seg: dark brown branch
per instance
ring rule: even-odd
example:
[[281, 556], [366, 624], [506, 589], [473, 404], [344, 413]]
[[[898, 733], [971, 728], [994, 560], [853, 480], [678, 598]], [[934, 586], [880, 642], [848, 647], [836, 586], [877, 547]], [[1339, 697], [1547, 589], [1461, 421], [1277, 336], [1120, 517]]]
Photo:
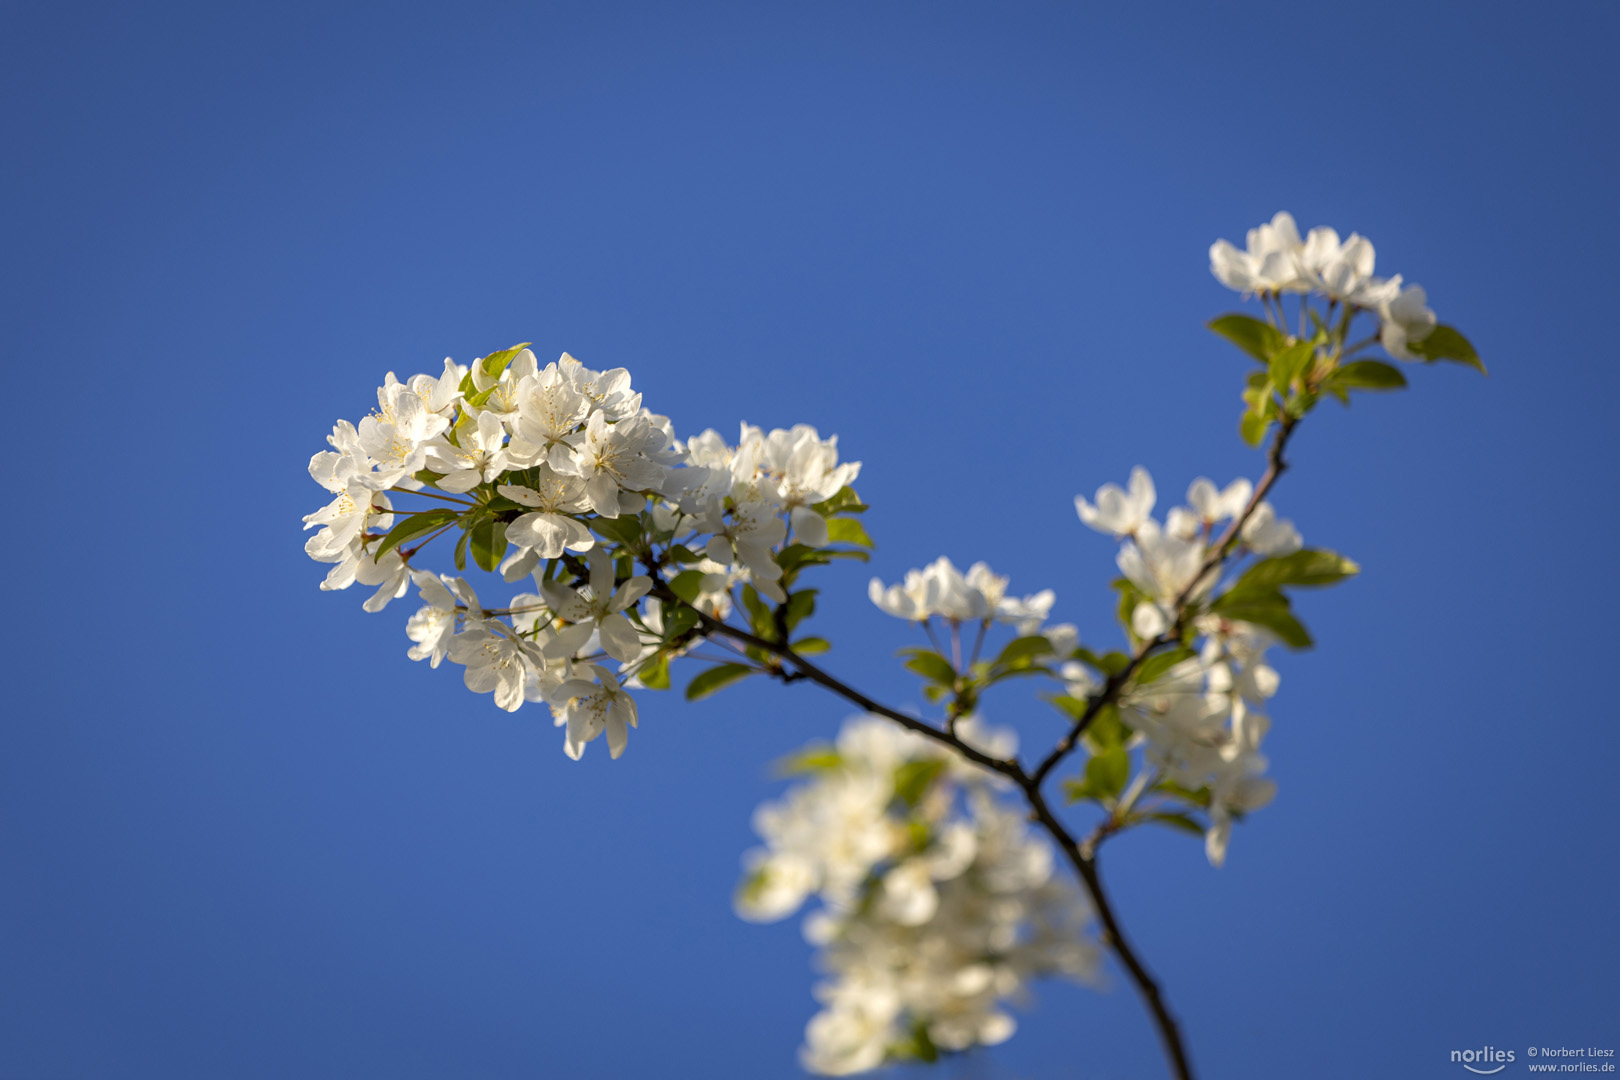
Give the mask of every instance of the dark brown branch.
[[650, 594], [665, 602], [683, 605], [696, 613], [704, 630], [766, 651], [798, 669], [778, 675], [785, 681], [807, 678], [867, 711], [885, 717], [959, 753], [963, 757], [1014, 781], [1029, 803], [1033, 819], [1052, 837], [1074, 868], [1093, 905], [1103, 929], [1103, 939], [1119, 959], [1150, 1012], [1176, 1080], [1192, 1080], [1193, 1075], [1178, 1024], [1165, 1003], [1157, 983], [1142, 963], [1125, 936], [1102, 885], [1093, 850], [1085, 851], [1044, 800], [1038, 778], [1026, 773], [1018, 759], [1003, 760], [991, 757], [947, 731], [883, 705], [826, 672], [782, 642], [772, 642], [715, 618], [680, 599], [660, 580]]

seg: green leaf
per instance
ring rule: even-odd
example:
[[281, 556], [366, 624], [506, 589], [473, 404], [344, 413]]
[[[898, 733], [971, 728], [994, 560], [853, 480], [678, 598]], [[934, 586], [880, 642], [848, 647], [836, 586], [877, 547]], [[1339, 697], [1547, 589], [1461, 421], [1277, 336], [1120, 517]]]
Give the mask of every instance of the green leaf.
[[815, 611], [815, 600], [818, 590], [814, 589], [805, 589], [790, 595], [783, 612], [783, 621], [790, 631]]
[[1324, 386], [1329, 392], [1336, 392], [1353, 390], [1374, 391], [1385, 391], [1405, 388], [1408, 384], [1403, 374], [1392, 365], [1374, 360], [1363, 360], [1347, 364], [1335, 371]]
[[673, 641], [697, 626], [700, 621], [699, 614], [695, 609], [685, 606], [676, 606], [672, 610], [666, 609], [664, 621], [664, 640]]
[[1130, 767], [1129, 756], [1123, 746], [1115, 744], [1088, 760], [1085, 771], [1086, 782], [1093, 792], [1105, 798], [1114, 798], [1122, 791], [1129, 777]]
[[1270, 419], [1262, 413], [1251, 409], [1245, 414], [1240, 422], [1240, 435], [1247, 444], [1253, 447], [1258, 447], [1264, 440], [1270, 424]]
[[745, 585], [742, 591], [744, 606], [749, 615], [751, 627], [756, 636], [773, 642], [777, 640], [775, 621], [773, 612], [761, 599], [752, 585]]
[[945, 768], [945, 762], [940, 759], [927, 758], [909, 761], [897, 766], [894, 773], [895, 797], [909, 806], [916, 806], [926, 793], [929, 787]]
[[643, 665], [639, 672], [639, 678], [643, 685], [650, 689], [657, 690], [666, 690], [670, 688], [669, 665], [669, 657], [667, 653], [659, 653], [649, 662]]
[[1308, 341], [1299, 341], [1276, 352], [1270, 362], [1270, 379], [1277, 387], [1286, 389], [1305, 371], [1315, 356], [1314, 346]]
[[459, 516], [458, 512], [445, 508], [413, 514], [396, 523], [378, 545], [374, 555], [374, 561], [406, 541], [413, 539], [453, 523]]
[[846, 485], [833, 495], [819, 503], [813, 505], [809, 508], [824, 516], [829, 517], [840, 514], [857, 514], [865, 512], [869, 507], [861, 502], [860, 498], [853, 488]]
[[669, 583], [670, 590], [679, 598], [689, 604], [694, 603], [698, 597], [702, 580], [706, 575], [700, 570], [685, 570], [674, 577]]
[[1082, 741], [1093, 755], [1114, 746], [1123, 746], [1132, 733], [1129, 727], [1122, 722], [1117, 705], [1111, 703], [1100, 708], [1082, 735]]
[[824, 549], [813, 548], [803, 544], [795, 543], [789, 545], [776, 555], [776, 561], [783, 570], [784, 576], [793, 574], [805, 565], [825, 565], [834, 554]]
[[827, 521], [829, 542], [853, 544], [870, 549], [875, 545], [858, 520], [847, 518], [834, 518]]
[[1010, 666], [1016, 664], [1030, 662], [1036, 657], [1054, 653], [1049, 639], [1040, 635], [1031, 635], [1015, 639], [1003, 648], [993, 663], [998, 666]]
[[1088, 704], [1087, 700], [1069, 695], [1054, 695], [1046, 696], [1046, 700], [1057, 708], [1072, 720], [1077, 721], [1083, 716]]
[[1088, 651], [1082, 650], [1083, 654], [1080, 658], [1105, 674], [1111, 676], [1123, 671], [1130, 661], [1130, 657], [1126, 654], [1117, 650], [1109, 652], [1100, 657], [1096, 657]]
[[1234, 591], [1281, 586], [1320, 586], [1333, 584], [1359, 572], [1360, 567], [1355, 562], [1336, 553], [1321, 549], [1303, 549], [1287, 555], [1265, 559], [1254, 564], [1241, 576], [1233, 587]]
[[1194, 655], [1194, 650], [1185, 646], [1165, 652], [1158, 652], [1144, 660], [1135, 673], [1135, 682], [1140, 686], [1152, 683], [1178, 664]]
[[1192, 804], [1206, 809], [1210, 807], [1212, 800], [1210, 788], [1206, 786], [1193, 790], [1170, 780], [1162, 780], [1154, 786], [1153, 790], [1165, 793], [1184, 800]]
[[466, 552], [471, 534], [470, 531], [462, 531], [454, 550], [454, 565], [458, 571], [466, 571]]
[[685, 692], [685, 699], [689, 701], [703, 700], [730, 685], [756, 673], [756, 669], [740, 664], [729, 663], [715, 666], [696, 675], [687, 686]]
[[505, 556], [507, 547], [505, 523], [494, 519], [488, 519], [475, 526], [468, 534], [471, 538], [471, 548], [474, 560], [485, 571], [495, 571]]
[[639, 547], [641, 540], [641, 519], [635, 515], [622, 515], [615, 518], [595, 517], [590, 523], [592, 528], [601, 536], [633, 548]]
[[1408, 350], [1427, 361], [1448, 360], [1464, 364], [1487, 374], [1486, 369], [1474, 348], [1466, 338], [1452, 327], [1443, 324], [1435, 326], [1422, 340], [1408, 342]]
[[1294, 649], [1312, 648], [1313, 642], [1305, 628], [1293, 615], [1286, 597], [1275, 589], [1247, 588], [1242, 590], [1234, 589], [1222, 595], [1209, 607], [1212, 612], [1226, 618], [1249, 623], [1271, 630], [1287, 646]]
[[1261, 363], [1269, 363], [1272, 356], [1285, 346], [1286, 340], [1280, 332], [1268, 323], [1243, 314], [1233, 313], [1218, 317], [1208, 324], [1209, 329], [1230, 341]]
[[1205, 827], [1189, 815], [1181, 812], [1154, 812], [1142, 816], [1141, 820], [1163, 825], [1201, 838], [1205, 835]]
[[802, 655], [815, 655], [828, 652], [831, 647], [830, 642], [820, 637], [811, 636], [802, 638], [791, 643], [792, 650]]
[[1083, 780], [1068, 780], [1064, 786], [1070, 802], [1075, 802], [1084, 799], [1094, 799], [1105, 802], [1112, 802], [1123, 789], [1129, 777], [1130, 766], [1129, 755], [1122, 745], [1116, 743], [1108, 746], [1092, 756], [1087, 762]]
[[918, 647], [901, 651], [903, 655], [910, 654], [904, 666], [908, 669], [933, 682], [945, 687], [954, 687], [957, 674], [949, 661], [935, 651]]
[[483, 358], [481, 362], [485, 373], [490, 376], [499, 377], [505, 369], [518, 354], [532, 343], [522, 343], [506, 349], [494, 352]]
[[440, 474], [424, 468], [413, 474], [415, 479], [427, 484], [436, 486], [437, 481], [441, 479], [444, 474]]
[[702, 561], [706, 558], [706, 554], [697, 553], [682, 545], [677, 544], [672, 546], [670, 550], [670, 558], [679, 563], [696, 563]]
[[817, 743], [806, 747], [797, 752], [779, 760], [772, 765], [772, 772], [779, 777], [787, 777], [835, 770], [842, 767], [843, 760], [833, 743]]

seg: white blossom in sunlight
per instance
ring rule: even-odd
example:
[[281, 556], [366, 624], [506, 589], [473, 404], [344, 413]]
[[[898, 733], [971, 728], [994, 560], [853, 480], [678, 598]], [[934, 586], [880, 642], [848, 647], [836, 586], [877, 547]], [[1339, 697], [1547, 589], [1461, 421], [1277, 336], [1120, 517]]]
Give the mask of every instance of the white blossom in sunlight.
[[[1402, 287], [1379, 305], [1381, 344], [1390, 356], [1404, 360], [1420, 359], [1409, 348], [1410, 343], [1424, 340], [1437, 325], [1436, 315], [1427, 305], [1427, 295], [1422, 286], [1413, 285]], [[1399, 287], [1400, 281], [1398, 274], [1391, 283]]]
[[637, 710], [634, 699], [624, 691], [613, 675], [601, 666], [591, 664], [589, 668], [595, 679], [574, 678], [563, 682], [548, 694], [557, 726], [565, 727], [565, 751], [570, 758], [579, 760], [587, 743], [606, 733], [611, 758], [617, 759], [626, 748], [629, 728], [637, 725]]
[[871, 578], [868, 589], [869, 598], [881, 611], [899, 618], [921, 622], [936, 616], [955, 623], [996, 620], [1017, 624], [1024, 633], [1036, 632], [1023, 627], [1037, 626], [1046, 617], [1056, 597], [1050, 589], [1024, 598], [1006, 597], [1008, 578], [994, 573], [986, 563], [975, 563], [965, 575], [945, 556], [922, 569], [908, 571], [901, 583], [886, 587], [878, 577]]
[[612, 559], [599, 547], [588, 552], [589, 584], [581, 590], [571, 590], [549, 581], [541, 582], [542, 593], [553, 612], [571, 625], [559, 632], [547, 648], [548, 654], [559, 657], [573, 657], [594, 634], [598, 636], [602, 649], [617, 660], [627, 662], [639, 655], [640, 643], [636, 630], [624, 613], [650, 591], [653, 582], [645, 576], [633, 576], [614, 589], [615, 573]]
[[1262, 502], [1249, 517], [1241, 532], [1242, 541], [1258, 554], [1269, 557], [1288, 554], [1301, 549], [1302, 539], [1291, 521], [1278, 518], [1270, 502]]
[[1156, 493], [1151, 476], [1145, 468], [1138, 466], [1132, 469], [1128, 492], [1111, 483], [1105, 484], [1097, 490], [1095, 506], [1078, 495], [1074, 501], [1080, 520], [1092, 529], [1119, 537], [1131, 535], [1149, 518], [1156, 501]]
[[[758, 810], [754, 823], [766, 846], [749, 853], [736, 907], [745, 919], [768, 922], [789, 916], [814, 896], [821, 904], [804, 925], [825, 977], [815, 990], [822, 1008], [808, 1023], [800, 1060], [809, 1071], [848, 1076], [903, 1057], [918, 1032], [941, 1051], [993, 1045], [1012, 1035], [1016, 1025], [1006, 1006], [1025, 997], [1031, 981], [1056, 975], [1088, 983], [1096, 978], [1098, 950], [1088, 934], [1089, 909], [1068, 879], [1055, 873], [1052, 849], [1031, 832], [1025, 814], [996, 800], [988, 774], [876, 716], [847, 721], [834, 747], [808, 749], [800, 759], [809, 779]], [[971, 722], [973, 737], [1010, 754], [1008, 736]]]
[[1306, 239], [1299, 262], [1304, 277], [1311, 287], [1332, 299], [1355, 302], [1372, 281], [1375, 262], [1375, 250], [1370, 241], [1356, 233], [1342, 242], [1334, 229], [1327, 227], [1312, 228]]
[[1303, 291], [1305, 286], [1301, 265], [1304, 247], [1294, 220], [1288, 212], [1278, 212], [1270, 222], [1248, 231], [1245, 250], [1239, 250], [1227, 241], [1219, 239], [1210, 249], [1210, 268], [1215, 277], [1229, 288], [1246, 294]]
[[832, 497], [858, 477], [860, 462], [837, 464], [837, 436], [822, 440], [814, 427], [801, 424], [787, 430], [777, 429], [768, 433], [744, 423], [738, 451], [732, 462], [734, 480], [757, 481], [770, 488], [777, 502], [789, 512], [794, 539], [811, 547], [825, 547], [829, 542], [826, 519], [808, 507]]
[[499, 417], [492, 412], [482, 412], [473, 423], [461, 425], [457, 434], [459, 446], [440, 436], [427, 445], [427, 461], [429, 470], [443, 474], [434, 484], [442, 490], [461, 495], [482, 483], [491, 482], [507, 468], [507, 456], [504, 449], [505, 430]]
[[556, 559], [566, 551], [587, 552], [594, 546], [595, 541], [589, 530], [576, 516], [585, 512], [584, 482], [577, 477], [560, 475], [546, 465], [536, 467], [538, 477], [522, 485], [504, 484], [497, 486], [498, 493], [532, 510], [507, 524], [506, 539], [521, 549], [532, 550], [537, 559]]

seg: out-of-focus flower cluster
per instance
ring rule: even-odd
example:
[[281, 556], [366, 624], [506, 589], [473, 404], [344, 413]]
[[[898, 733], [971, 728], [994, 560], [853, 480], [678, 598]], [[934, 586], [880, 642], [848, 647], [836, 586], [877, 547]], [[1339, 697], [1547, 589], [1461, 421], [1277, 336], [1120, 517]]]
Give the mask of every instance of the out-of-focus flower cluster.
[[[1090, 910], [1068, 877], [1055, 870], [1052, 849], [1029, 829], [1027, 814], [998, 799], [992, 775], [878, 716], [848, 720], [834, 745], [808, 748], [789, 765], [806, 779], [755, 813], [755, 828], [766, 844], [746, 857], [747, 874], [736, 899], [740, 915], [754, 921], [774, 921], [798, 911], [812, 896], [820, 903], [804, 924], [826, 977], [815, 989], [822, 1008], [808, 1024], [800, 1061], [811, 1071], [837, 1076], [866, 1071], [889, 1061], [919, 1058], [1005, 1041], [1016, 1025], [1006, 1006], [1023, 998], [1030, 981], [1052, 975], [1090, 982], [1097, 973], [1097, 950], [1087, 933]], [[962, 739], [993, 755], [1009, 756], [1016, 748], [1013, 736], [966, 717], [957, 729]]]
[[[625, 368], [594, 372], [567, 354], [542, 369], [530, 349], [518, 345], [464, 366], [447, 359], [440, 376], [386, 377], [375, 411], [356, 424], [339, 421], [309, 471], [333, 498], [305, 520], [309, 556], [332, 566], [321, 588], [341, 590], [356, 582], [376, 587], [364, 609], [377, 612], [415, 585], [424, 604], [407, 622], [411, 659], [462, 664], [466, 685], [513, 712], [526, 701], [548, 703], [573, 758], [602, 733], [617, 758], [638, 715], [627, 686], [644, 685], [653, 666], [667, 687], [667, 662], [690, 648], [697, 609], [724, 618], [734, 587], [746, 584], [759, 596], [784, 602], [782, 554], [791, 547], [794, 567], [825, 560], [818, 552], [838, 540], [865, 541], [855, 522], [832, 515], [858, 501], [846, 487], [859, 474], [859, 463], [838, 463], [836, 438], [823, 439], [809, 425], [767, 432], [745, 424], [736, 448], [710, 430], [683, 445], [667, 419], [644, 408]], [[437, 547], [464, 570], [467, 559], [513, 583], [532, 576], [533, 588], [512, 597], [504, 607], [485, 607], [467, 580], [420, 567], [422, 548], [440, 536], [450, 537]], [[666, 568], [683, 587], [684, 620], [673, 620], [637, 559], [649, 569]], [[425, 500], [405, 512], [393, 502], [403, 495]]]

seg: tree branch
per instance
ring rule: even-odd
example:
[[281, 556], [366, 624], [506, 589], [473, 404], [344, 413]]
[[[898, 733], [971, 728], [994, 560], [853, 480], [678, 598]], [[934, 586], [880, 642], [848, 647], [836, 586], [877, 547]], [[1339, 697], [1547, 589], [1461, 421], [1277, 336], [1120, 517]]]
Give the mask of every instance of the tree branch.
[[1094, 851], [1085, 851], [1051, 809], [1040, 790], [1040, 779], [1027, 773], [1016, 758], [1004, 760], [991, 757], [949, 732], [883, 705], [819, 668], [785, 643], [770, 641], [715, 618], [679, 598], [659, 579], [650, 594], [664, 602], [685, 606], [696, 613], [705, 631], [766, 651], [797, 668], [795, 673], [781, 672], [782, 680], [809, 679], [867, 711], [889, 719], [951, 749], [971, 761], [1012, 780], [1030, 805], [1032, 818], [1052, 837], [1074, 868], [1093, 905], [1103, 929], [1103, 939], [1118, 958], [1150, 1012], [1176, 1080], [1192, 1080], [1193, 1075], [1178, 1024], [1165, 1003], [1157, 983], [1141, 962], [1123, 931], [1102, 886]]

